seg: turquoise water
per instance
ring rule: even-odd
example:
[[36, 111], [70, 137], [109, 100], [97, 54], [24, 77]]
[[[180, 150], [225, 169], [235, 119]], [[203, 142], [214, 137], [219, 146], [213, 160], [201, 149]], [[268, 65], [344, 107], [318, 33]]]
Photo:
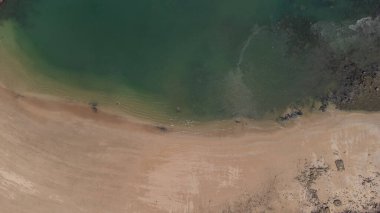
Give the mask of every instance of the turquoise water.
[[35, 67], [45, 67], [47, 63], [53, 69], [39, 69], [43, 74], [79, 88], [108, 93], [113, 93], [124, 87], [132, 88], [142, 94], [148, 94], [156, 97], [175, 111], [177, 105], [181, 108], [183, 115], [201, 119], [213, 119], [240, 116], [259, 118], [268, 112], [282, 109], [289, 105], [324, 93], [330, 82], [324, 66], [325, 59], [318, 36], [312, 30], [312, 25], [318, 22], [328, 22], [341, 23], [374, 14], [378, 1], [332, 0], [274, 0], [270, 1], [254, 0], [164, 0], [160, 1], [154, 0], [125, 1], [117, 0], [102, 1], [98, 0], [45, 0], [27, 1], [19, 0], [8, 3], [5, 14], [18, 23], [18, 42], [25, 47], [25, 53], [44, 62]]

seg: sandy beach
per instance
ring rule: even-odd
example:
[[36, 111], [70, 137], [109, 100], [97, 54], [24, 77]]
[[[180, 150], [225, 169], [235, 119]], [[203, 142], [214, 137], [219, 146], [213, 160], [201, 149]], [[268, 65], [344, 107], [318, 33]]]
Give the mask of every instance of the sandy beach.
[[302, 117], [286, 125], [278, 125], [268, 130], [251, 128], [243, 123], [230, 122], [230, 128], [215, 130], [212, 134], [183, 132], [173, 127], [163, 130], [152, 123], [118, 116], [102, 112], [94, 113], [88, 106], [26, 96], [1, 88], [0, 93], [0, 200], [1, 212], [37, 212], [41, 213], [60, 212], [230, 212], [379, 212], [380, 195], [380, 113], [366, 113], [344, 112], [331, 110]]

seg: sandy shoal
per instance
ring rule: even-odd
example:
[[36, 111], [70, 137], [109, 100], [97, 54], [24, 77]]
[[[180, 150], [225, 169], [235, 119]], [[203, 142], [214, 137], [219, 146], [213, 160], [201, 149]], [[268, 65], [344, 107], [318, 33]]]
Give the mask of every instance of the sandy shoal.
[[[288, 125], [276, 127], [266, 131], [248, 127], [241, 123], [230, 122], [231, 128], [215, 131], [211, 134], [198, 134], [184, 133], [174, 128], [162, 131], [149, 122], [108, 114], [101, 111], [94, 113], [86, 106], [25, 96], [0, 88], [0, 212], [47, 212], [186, 212], [237, 212], [309, 212], [324, 205], [332, 212], [340, 212], [348, 208], [360, 211], [374, 203], [379, 203], [380, 181], [380, 113], [360, 113], [332, 111], [300, 118]], [[338, 158], [344, 161], [345, 171], [338, 171], [335, 162]], [[341, 205], [333, 205], [336, 200], [341, 201]]]

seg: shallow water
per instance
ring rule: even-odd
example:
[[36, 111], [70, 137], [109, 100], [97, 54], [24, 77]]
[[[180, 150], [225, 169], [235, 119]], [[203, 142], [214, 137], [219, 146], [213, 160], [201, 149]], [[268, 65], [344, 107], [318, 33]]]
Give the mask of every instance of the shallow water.
[[[326, 52], [331, 51], [313, 30], [313, 25], [326, 22], [340, 24], [347, 22], [353, 22], [359, 18], [373, 14], [378, 3], [374, 1], [336, 0], [307, 1], [287, 0], [266, 1], [239, 0], [235, 1], [219, 0], [195, 0], [191, 1], [175, 0], [154, 1], [150, 0], [131, 1], [69, 0], [64, 1], [38, 0], [33, 2], [18, 0], [5, 5], [6, 14], [17, 23], [17, 41], [27, 56], [39, 60], [30, 68], [67, 85], [108, 95], [123, 94], [127, 88], [135, 91], [142, 96], [151, 96], [160, 101], [148, 102], [151, 107], [165, 105], [169, 114], [197, 119], [214, 119], [238, 116], [261, 118], [267, 113], [280, 111], [291, 104], [301, 103], [309, 97], [315, 97], [325, 92], [332, 83], [326, 70], [327, 61]], [[177, 107], [181, 107], [181, 113], [175, 113]]]

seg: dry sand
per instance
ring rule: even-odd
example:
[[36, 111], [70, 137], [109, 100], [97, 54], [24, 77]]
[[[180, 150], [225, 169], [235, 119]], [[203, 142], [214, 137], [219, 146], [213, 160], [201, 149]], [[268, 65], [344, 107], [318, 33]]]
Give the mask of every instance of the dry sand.
[[[240, 123], [229, 122], [230, 127], [224, 130], [220, 128], [208, 135], [206, 131], [194, 134], [173, 128], [163, 131], [148, 122], [141, 122], [101, 112], [94, 113], [86, 106], [18, 95], [3, 88], [0, 93], [0, 212], [11, 213], [26, 212], [31, 213], [87, 212], [91, 213], [146, 212], [313, 212], [342, 212], [346, 210], [361, 212], [375, 212], [380, 199], [380, 113], [351, 113], [335, 111], [314, 114], [297, 120], [285, 126], [277, 125], [265, 131]], [[345, 169], [339, 172], [334, 162], [339, 159], [343, 160]]]

